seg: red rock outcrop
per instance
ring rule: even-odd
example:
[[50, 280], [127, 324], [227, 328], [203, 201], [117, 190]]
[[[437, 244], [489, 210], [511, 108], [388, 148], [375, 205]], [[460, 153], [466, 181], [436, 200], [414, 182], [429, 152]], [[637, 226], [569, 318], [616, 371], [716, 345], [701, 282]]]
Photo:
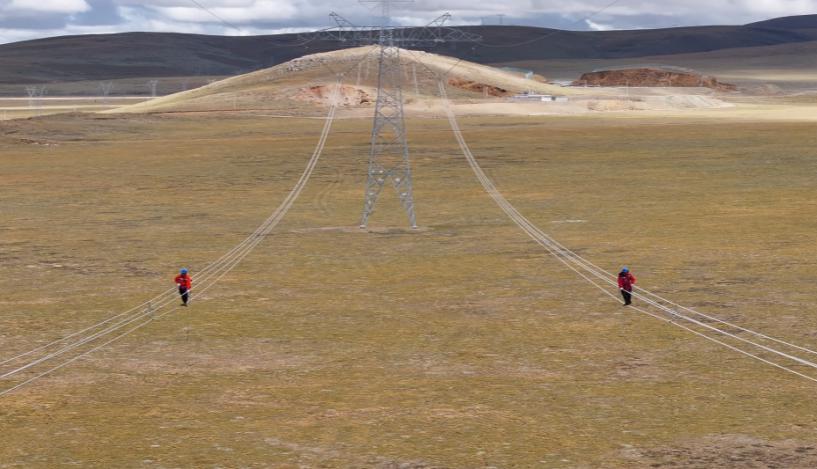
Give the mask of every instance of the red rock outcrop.
[[592, 72], [583, 74], [580, 79], [573, 82], [574, 86], [629, 87], [705, 87], [721, 91], [735, 91], [737, 87], [731, 84], [719, 82], [716, 78], [689, 72], [675, 71], [652, 68], [638, 68]]

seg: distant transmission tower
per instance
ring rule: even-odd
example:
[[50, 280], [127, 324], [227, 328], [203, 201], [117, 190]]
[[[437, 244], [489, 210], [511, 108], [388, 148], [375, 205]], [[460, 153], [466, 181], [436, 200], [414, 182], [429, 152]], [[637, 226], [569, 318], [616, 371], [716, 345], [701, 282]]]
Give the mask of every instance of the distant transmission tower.
[[43, 97], [46, 93], [46, 89], [45, 84], [41, 86], [26, 86], [25, 88], [28, 96], [28, 100], [29, 108], [36, 109], [36, 115], [40, 116], [39, 115], [42, 104], [41, 101]]
[[99, 82], [100, 89], [103, 99], [103, 103], [108, 103], [108, 99], [113, 89], [113, 82], [111, 81]]
[[154, 79], [155, 80], [149, 80], [147, 83], [148, 86], [151, 94], [152, 99], [153, 98], [157, 97], [157, 87], [159, 83], [159, 81]]
[[425, 27], [417, 28], [395, 28], [390, 25], [391, 5], [399, 3], [411, 3], [411, 0], [361, 0], [361, 3], [372, 3], [381, 7], [381, 24], [374, 27], [357, 27], [333, 11], [330, 16], [335, 20], [337, 27], [317, 32], [318, 38], [356, 44], [376, 44], [379, 48], [378, 73], [378, 92], [374, 114], [363, 212], [360, 223], [361, 228], [367, 227], [379, 195], [389, 181], [395, 188], [412, 228], [417, 228], [410, 162], [404, 118], [401, 73], [400, 44], [439, 44], [447, 42], [475, 42], [481, 40], [479, 36], [444, 26], [451, 16], [447, 12]]

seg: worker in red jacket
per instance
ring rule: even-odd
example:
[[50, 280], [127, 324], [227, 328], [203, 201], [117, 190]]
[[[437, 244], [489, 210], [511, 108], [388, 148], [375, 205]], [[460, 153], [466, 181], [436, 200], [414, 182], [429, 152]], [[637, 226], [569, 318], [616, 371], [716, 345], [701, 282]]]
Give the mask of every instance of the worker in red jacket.
[[192, 287], [192, 279], [188, 273], [188, 269], [182, 268], [179, 275], [176, 276], [174, 280], [178, 288], [182, 301], [182, 306], [187, 306], [189, 298], [189, 291]]
[[625, 306], [631, 305], [632, 294], [633, 286], [636, 282], [636, 279], [634, 275], [630, 273], [629, 269], [627, 267], [623, 267], [621, 271], [618, 275], [618, 285], [623, 297]]

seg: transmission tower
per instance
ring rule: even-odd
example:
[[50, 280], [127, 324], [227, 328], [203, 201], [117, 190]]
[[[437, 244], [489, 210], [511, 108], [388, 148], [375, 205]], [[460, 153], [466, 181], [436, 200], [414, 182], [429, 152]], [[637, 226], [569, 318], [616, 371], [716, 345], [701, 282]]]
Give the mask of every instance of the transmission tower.
[[364, 197], [364, 206], [360, 226], [366, 228], [380, 193], [387, 182], [391, 182], [397, 191], [401, 203], [408, 217], [409, 225], [413, 228], [417, 227], [414, 203], [411, 171], [404, 119], [401, 76], [400, 49], [396, 46], [393, 29], [389, 28], [389, 16], [392, 0], [374, 0], [370, 2], [382, 4], [382, 26], [379, 32], [378, 91], [373, 122], [367, 178]]
[[100, 82], [99, 85], [103, 99], [103, 103], [107, 104], [109, 96], [113, 89], [113, 81], [106, 81], [104, 82]]
[[28, 95], [28, 100], [29, 108], [35, 108], [35, 107], [39, 110], [41, 106], [41, 102], [40, 101], [46, 93], [46, 89], [45, 85], [39, 86], [34, 85], [30, 86], [26, 86], [25, 88]]
[[400, 44], [439, 44], [447, 42], [475, 42], [481, 40], [479, 36], [444, 26], [451, 16], [447, 13], [441, 16], [425, 27], [419, 28], [395, 28], [390, 25], [390, 14], [392, 5], [400, 3], [411, 3], [411, 0], [361, 0], [361, 3], [371, 3], [381, 8], [381, 24], [374, 27], [357, 27], [338, 14], [330, 13], [338, 27], [311, 33], [321, 39], [356, 44], [376, 44], [379, 48], [378, 71], [378, 90], [374, 113], [363, 211], [360, 223], [361, 228], [366, 228], [380, 194], [387, 184], [391, 184], [396, 190], [411, 227], [417, 228], [409, 152], [404, 118], [400, 48]]
[[157, 87], [159, 83], [159, 81], [154, 79], [155, 80], [149, 80], [147, 83], [149, 89], [151, 94], [151, 97], [154, 98], [157, 96]]

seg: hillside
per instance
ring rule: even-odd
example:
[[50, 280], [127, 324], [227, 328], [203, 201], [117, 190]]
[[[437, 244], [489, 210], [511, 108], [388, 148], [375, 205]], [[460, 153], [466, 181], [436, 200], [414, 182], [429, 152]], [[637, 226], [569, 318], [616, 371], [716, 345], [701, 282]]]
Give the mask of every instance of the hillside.
[[[125, 79], [146, 77], [219, 76], [235, 75], [280, 64], [303, 55], [336, 50], [345, 46], [341, 43], [318, 41], [303, 45], [298, 35], [229, 37], [182, 34], [133, 32], [120, 34], [57, 37], [0, 45], [0, 85]], [[697, 53], [729, 49], [794, 44], [817, 40], [817, 15], [772, 20], [743, 26], [717, 26], [625, 31], [579, 32], [515, 26], [471, 26], [462, 28], [482, 36], [482, 42], [474, 45], [450, 44], [423, 50], [485, 64], [535, 60], [568, 60], [629, 59], [642, 57]]]
[[802, 30], [813, 29], [817, 27], [817, 15], [802, 15], [800, 16], [794, 16], [784, 17], [758, 22], [750, 24], [749, 26], [758, 27], [782, 29], [795, 30]]
[[[277, 66], [215, 82], [202, 87], [115, 110], [126, 113], [250, 110], [285, 110], [289, 113], [296, 109], [307, 113], [336, 99], [345, 107], [367, 106], [375, 102], [377, 83], [377, 50], [373, 45], [343, 50], [308, 55]], [[404, 80], [404, 95], [409, 103], [437, 97], [437, 78], [451, 71], [446, 77], [454, 95], [467, 98], [500, 97], [527, 91], [549, 94], [582, 94], [583, 90], [566, 89], [487, 66], [420, 51], [403, 50], [401, 58]], [[337, 74], [344, 74], [343, 87], [339, 96], [335, 94], [333, 87]]]
[[[440, 106], [438, 82], [443, 78], [459, 113], [469, 115], [577, 115], [604, 112], [656, 111], [668, 112], [730, 108], [734, 106], [722, 100], [731, 89], [724, 86], [712, 86], [696, 81], [683, 90], [658, 83], [658, 87], [624, 91], [613, 88], [562, 87], [545, 82], [541, 77], [529, 79], [520, 74], [484, 65], [426, 52], [403, 49], [401, 53], [401, 74], [403, 78], [403, 95], [408, 116], [440, 116], [444, 111]], [[336, 103], [341, 107], [343, 117], [370, 117], [377, 95], [377, 47], [365, 46], [350, 49], [308, 55], [274, 67], [214, 82], [199, 88], [107, 111], [114, 114], [193, 113], [244, 113], [279, 116], [321, 117], [329, 104]], [[564, 101], [544, 103], [541, 98], [511, 98], [515, 95], [525, 93], [564, 96]], [[341, 89], [335, 87], [338, 75], [342, 75]], [[676, 76], [674, 86], [681, 84], [682, 79]]]
[[736, 84], [743, 89], [770, 86], [793, 92], [814, 91], [817, 87], [817, 41], [748, 48], [727, 49], [708, 52], [619, 59], [565, 59], [509, 61], [500, 65], [524, 68], [548, 75], [548, 79], [572, 81], [584, 73], [611, 68], [633, 68], [646, 65], [669, 65], [693, 69], [705, 75], [714, 75], [720, 80]]

